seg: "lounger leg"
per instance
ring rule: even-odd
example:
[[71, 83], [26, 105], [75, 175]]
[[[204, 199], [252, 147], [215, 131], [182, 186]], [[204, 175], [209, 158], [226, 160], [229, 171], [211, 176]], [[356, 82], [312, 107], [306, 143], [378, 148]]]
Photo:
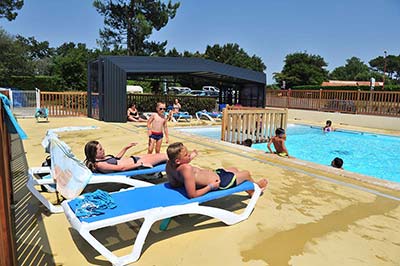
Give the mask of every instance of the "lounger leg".
[[134, 262], [138, 260], [141, 254], [144, 243], [147, 236], [154, 222], [158, 220], [159, 219], [154, 219], [154, 217], [145, 217], [144, 221], [137, 235], [131, 254], [120, 258], [119, 260], [121, 264], [122, 265], [126, 265], [126, 264]]
[[115, 255], [101, 243], [91, 234], [89, 230], [83, 229], [79, 232], [84, 239], [94, 248], [114, 265], [126, 265], [133, 262], [137, 261], [139, 258], [146, 238], [151, 227], [156, 220], [152, 218], [145, 218], [145, 219], [141, 227], [134, 243], [132, 251], [129, 255], [118, 257]]
[[169, 224], [171, 220], [171, 218], [167, 218], [163, 220], [160, 225], [159, 228], [161, 231], [166, 231], [168, 228]]

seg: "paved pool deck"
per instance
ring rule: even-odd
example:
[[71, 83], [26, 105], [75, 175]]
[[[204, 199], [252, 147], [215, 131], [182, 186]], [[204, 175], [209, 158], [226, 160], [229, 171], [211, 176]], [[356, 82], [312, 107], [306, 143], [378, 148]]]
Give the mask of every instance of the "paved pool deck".
[[[182, 140], [189, 149], [198, 149], [199, 155], [193, 162], [196, 166], [211, 168], [235, 166], [240, 169], [250, 170], [254, 179], [268, 178], [269, 186], [257, 203], [249, 219], [235, 225], [229, 226], [208, 217], [197, 215], [183, 215], [175, 218], [166, 232], [160, 232], [157, 223], [152, 227], [139, 260], [132, 265], [316, 265], [400, 265], [400, 191], [369, 182], [360, 181], [363, 177], [353, 178], [351, 173], [294, 159], [281, 158], [245, 147], [216, 141], [206, 141], [199, 137], [186, 135], [174, 130], [172, 122], [169, 126], [170, 132], [170, 143]], [[116, 154], [127, 142], [139, 142], [137, 146], [128, 151], [127, 155], [146, 153], [147, 145], [146, 128], [143, 123], [107, 123], [87, 118], [50, 118], [48, 123], [38, 123], [33, 119], [19, 119], [19, 123], [29, 136], [23, 142], [29, 167], [40, 166], [46, 155], [40, 142], [48, 129], [70, 126], [98, 126], [96, 130], [59, 133], [60, 138], [67, 143], [78, 158], [84, 159], [83, 147], [88, 140], [99, 140], [108, 154]], [[40, 229], [38, 233], [46, 242], [41, 248], [48, 256], [50, 265], [110, 265], [108, 261], [96, 252], [78, 233], [71, 229], [64, 214], [50, 214], [32, 197], [26, 200], [26, 212], [36, 217]], [[118, 255], [123, 255], [130, 251], [137, 232], [137, 224], [133, 222], [100, 230], [95, 235]], [[222, 200], [215, 204], [240, 211], [248, 198], [244, 196]], [[166, 150], [167, 144], [163, 143], [162, 151]], [[167, 179], [159, 179], [155, 182], [163, 182]], [[393, 130], [391, 134], [399, 134]]]

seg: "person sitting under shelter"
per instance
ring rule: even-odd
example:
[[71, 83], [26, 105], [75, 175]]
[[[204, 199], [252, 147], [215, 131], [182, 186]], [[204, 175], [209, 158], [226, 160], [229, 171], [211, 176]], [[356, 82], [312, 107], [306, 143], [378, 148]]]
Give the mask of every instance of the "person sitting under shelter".
[[147, 120], [141, 117], [136, 107], [135, 103], [132, 102], [127, 110], [127, 119], [128, 121], [139, 122], [143, 122], [147, 121]]
[[89, 169], [93, 172], [108, 173], [112, 172], [125, 171], [136, 169], [142, 167], [153, 167], [153, 166], [167, 161], [167, 156], [165, 153], [149, 154], [138, 155], [129, 157], [123, 157], [127, 151], [127, 150], [136, 145], [136, 143], [130, 143], [121, 150], [116, 156], [110, 155], [105, 155], [105, 151], [102, 146], [98, 141], [89, 141], [85, 146], [84, 150], [86, 158], [84, 162]]

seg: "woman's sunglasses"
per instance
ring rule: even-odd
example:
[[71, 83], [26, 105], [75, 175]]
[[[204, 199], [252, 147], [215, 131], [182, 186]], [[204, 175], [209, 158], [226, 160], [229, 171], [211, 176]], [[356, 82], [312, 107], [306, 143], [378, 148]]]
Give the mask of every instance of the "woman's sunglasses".
[[160, 110], [166, 110], [166, 108], [157, 108]]

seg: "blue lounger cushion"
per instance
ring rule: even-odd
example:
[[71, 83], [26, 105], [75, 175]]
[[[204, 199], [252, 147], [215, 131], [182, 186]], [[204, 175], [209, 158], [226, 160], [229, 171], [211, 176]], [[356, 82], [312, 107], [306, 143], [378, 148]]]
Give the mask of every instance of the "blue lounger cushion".
[[[254, 183], [247, 181], [231, 189], [211, 191], [200, 197], [192, 198], [188, 198], [184, 188], [171, 188], [168, 183], [139, 187], [137, 187], [131, 190], [121, 191], [109, 194], [112, 200], [107, 197], [106, 202], [113, 202], [112, 206], [116, 205], [116, 207], [111, 209], [108, 208], [97, 211], [98, 216], [88, 217], [83, 217], [77, 209], [82, 201], [82, 196], [75, 199], [62, 202], [62, 206], [69, 222], [74, 229], [94, 248], [114, 265], [126, 265], [138, 260], [147, 236], [153, 224], [157, 221], [164, 220], [166, 225], [162, 222], [160, 227], [167, 227], [169, 219], [178, 215], [189, 214], [196, 214], [205, 215], [219, 220], [228, 225], [236, 224], [248, 218], [252, 212], [258, 199], [261, 194], [261, 189]], [[92, 231], [127, 222], [136, 220], [139, 219], [144, 219], [133, 243], [133, 249], [129, 254], [122, 256], [117, 256], [97, 239], [95, 235], [91, 233]], [[255, 190], [247, 204], [247, 206], [242, 213], [238, 213], [213, 206], [199, 205], [201, 203], [231, 195], [246, 190]]]
[[[254, 190], [254, 182], [246, 181], [237, 186], [226, 190], [217, 190], [209, 192], [202, 196], [190, 199], [187, 195], [184, 187], [177, 188], [173, 188], [167, 183], [160, 184], [146, 187], [141, 187], [131, 190], [122, 191], [110, 194], [114, 201], [117, 207], [113, 209], [109, 209], [102, 215], [85, 218], [79, 218], [80, 221], [89, 223], [133, 213], [160, 207], [165, 207], [177, 205], [182, 205], [190, 203], [203, 203], [212, 200], [218, 199], [229, 195], [247, 190]], [[74, 213], [77, 207], [78, 199], [74, 199], [68, 202], [68, 204]]]
[[107, 173], [103, 174], [104, 173], [93, 173], [94, 176], [105, 176], [103, 175], [110, 176], [120, 175], [123, 176], [134, 176], [141, 175], [152, 174], [165, 171], [166, 165], [167, 164], [163, 163], [161, 164], [155, 165], [154, 167], [148, 168], [136, 169], [127, 171], [123, 171]]

